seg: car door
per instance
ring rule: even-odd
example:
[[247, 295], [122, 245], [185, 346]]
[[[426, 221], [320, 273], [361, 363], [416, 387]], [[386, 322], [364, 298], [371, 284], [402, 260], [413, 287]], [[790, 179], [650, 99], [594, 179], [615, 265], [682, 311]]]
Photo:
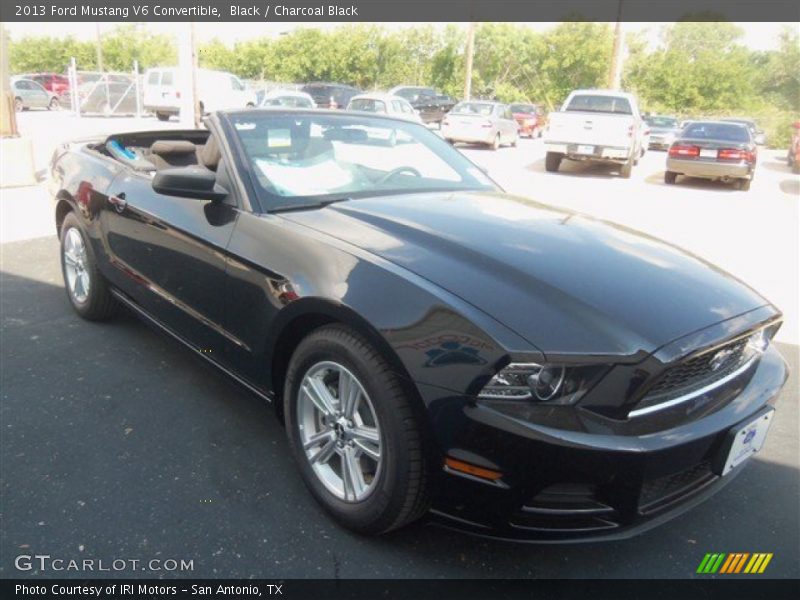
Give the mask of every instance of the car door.
[[20, 80], [14, 83], [14, 87], [15, 95], [21, 99], [24, 107], [29, 108], [35, 106], [34, 99], [34, 92], [31, 81], [27, 80]]
[[[151, 176], [128, 170], [111, 183], [109, 198], [102, 215], [102, 226], [107, 255], [111, 262], [110, 276], [115, 284], [164, 325], [203, 352], [222, 352], [227, 335], [224, 327], [225, 251], [236, 221], [238, 199], [233, 191], [224, 201], [213, 201], [162, 195], [153, 190]], [[227, 176], [227, 166], [221, 163], [217, 171], [218, 182]]]

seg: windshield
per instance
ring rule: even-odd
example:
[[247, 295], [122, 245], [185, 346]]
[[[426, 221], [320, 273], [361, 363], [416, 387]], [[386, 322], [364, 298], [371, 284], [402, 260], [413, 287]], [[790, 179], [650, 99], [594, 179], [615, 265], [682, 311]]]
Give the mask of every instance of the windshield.
[[669, 117], [649, 116], [644, 119], [646, 123], [652, 127], [659, 128], [678, 128], [678, 123], [677, 119]]
[[682, 133], [683, 138], [714, 140], [746, 143], [750, 141], [750, 135], [748, 129], [743, 125], [720, 123], [705, 123], [702, 122], [689, 124]]
[[356, 98], [351, 100], [347, 110], [360, 111], [378, 113], [386, 113], [386, 106], [383, 101], [369, 98]]
[[280, 106], [300, 108], [314, 108], [313, 101], [309, 98], [301, 96], [289, 95], [284, 96], [274, 96], [265, 98], [262, 106]]
[[597, 95], [586, 95], [575, 95], [565, 110], [579, 112], [595, 112], [619, 114], [631, 115], [632, 111], [630, 103], [627, 98], [617, 96]]
[[513, 104], [510, 106], [512, 113], [535, 113], [537, 108], [533, 105], [527, 104]]
[[361, 197], [432, 191], [493, 190], [498, 189], [485, 174], [445, 141], [422, 125], [409, 122], [363, 115], [295, 114], [273, 114], [253, 111], [228, 115], [253, 175], [253, 182], [264, 204], [272, 210], [312, 207], [335, 201]]
[[452, 114], [459, 114], [487, 116], [491, 116], [495, 105], [490, 103], [470, 102], [460, 102], [451, 111]]

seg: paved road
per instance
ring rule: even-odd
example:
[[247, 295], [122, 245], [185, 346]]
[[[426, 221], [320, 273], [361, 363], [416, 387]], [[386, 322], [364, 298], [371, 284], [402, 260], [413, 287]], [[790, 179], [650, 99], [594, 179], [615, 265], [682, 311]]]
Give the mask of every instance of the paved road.
[[[169, 340], [128, 316], [107, 324], [89, 324], [76, 317], [67, 304], [58, 267], [56, 239], [46, 238], [1, 245], [2, 384], [0, 457], [2, 461], [0, 540], [0, 577], [21, 576], [12, 565], [17, 554], [46, 554], [67, 559], [193, 559], [193, 575], [204, 577], [450, 577], [690, 577], [706, 552], [762, 551], [775, 553], [766, 575], [777, 577], [799, 577], [798, 442], [797, 347], [781, 345], [794, 370], [764, 449], [741, 476], [716, 497], [665, 526], [631, 540], [600, 545], [518, 546], [481, 540], [419, 524], [378, 539], [361, 538], [332, 525], [306, 492], [289, 457], [282, 430], [268, 407]], [[126, 576], [159, 576], [158, 572], [122, 571]], [[83, 573], [46, 573], [78, 577]]]

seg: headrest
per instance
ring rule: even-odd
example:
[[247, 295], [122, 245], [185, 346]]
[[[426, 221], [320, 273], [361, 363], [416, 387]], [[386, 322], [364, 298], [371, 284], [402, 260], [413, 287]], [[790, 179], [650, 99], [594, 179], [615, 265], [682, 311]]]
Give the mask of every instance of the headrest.
[[175, 155], [182, 155], [195, 153], [197, 149], [193, 143], [185, 140], [158, 140], [151, 145], [150, 150], [152, 153], [160, 156]]
[[200, 153], [200, 162], [207, 168], [211, 170], [216, 170], [221, 158], [221, 152], [216, 138], [212, 133], [208, 138]]

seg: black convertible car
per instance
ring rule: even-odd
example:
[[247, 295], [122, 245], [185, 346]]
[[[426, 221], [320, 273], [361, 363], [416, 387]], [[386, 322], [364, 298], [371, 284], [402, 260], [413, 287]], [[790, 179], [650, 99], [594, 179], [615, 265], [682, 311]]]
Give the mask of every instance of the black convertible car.
[[276, 406], [303, 479], [314, 496], [341, 524], [363, 533], [384, 533], [424, 516], [452, 527], [505, 539], [559, 541], [626, 536], [660, 523], [706, 498], [730, 481], [762, 444], [788, 369], [770, 341], [781, 323], [781, 313], [756, 292], [701, 259], [645, 235], [503, 193], [484, 172], [424, 126], [390, 118], [311, 110], [266, 109], [212, 114], [205, 130], [137, 132], [66, 145], [54, 154], [51, 170], [64, 276], [69, 301], [82, 318], [105, 320], [122, 304]]

